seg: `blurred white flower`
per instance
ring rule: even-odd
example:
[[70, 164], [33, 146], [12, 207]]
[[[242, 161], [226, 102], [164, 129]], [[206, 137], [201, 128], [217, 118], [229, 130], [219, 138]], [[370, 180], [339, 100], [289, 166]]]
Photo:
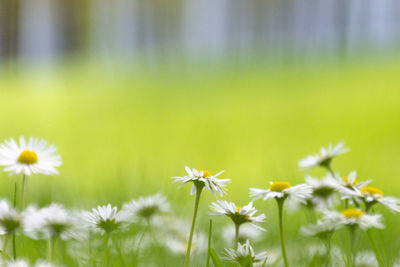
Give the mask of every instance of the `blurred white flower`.
[[312, 224], [307, 226], [304, 226], [300, 228], [300, 233], [305, 236], [314, 236], [318, 237], [323, 238], [323, 239], [328, 238], [332, 235], [334, 231], [338, 229], [338, 226], [334, 221], [330, 220], [318, 220], [316, 224]]
[[122, 217], [131, 222], [135, 222], [139, 220], [143, 220], [148, 222], [156, 216], [169, 212], [170, 208], [170, 204], [168, 203], [167, 198], [163, 196], [159, 193], [155, 194], [156, 195], [145, 197], [140, 197], [129, 202], [124, 204], [121, 211], [121, 217]]
[[394, 197], [388, 196], [384, 196], [384, 195], [383, 191], [375, 187], [367, 186], [363, 187], [359, 193], [358, 197], [363, 200], [367, 207], [367, 209], [378, 203], [383, 205], [393, 212], [400, 212], [400, 199]]
[[61, 156], [55, 154], [58, 150], [52, 145], [47, 147], [47, 142], [42, 139], [40, 140], [36, 138], [30, 137], [28, 142], [25, 141], [24, 137], [20, 137], [20, 141], [19, 145], [11, 138], [0, 145], [0, 165], [7, 167], [3, 170], [16, 175], [22, 173], [28, 176], [36, 173], [40, 173], [46, 175], [53, 175], [58, 174], [56, 167], [62, 166]]
[[10, 261], [5, 264], [6, 267], [29, 267], [29, 265], [25, 260], [21, 259], [17, 259], [17, 260]]
[[254, 223], [264, 222], [266, 217], [265, 214], [257, 215], [259, 216], [253, 216], [258, 211], [253, 207], [253, 203], [251, 202], [247, 205], [240, 207], [236, 206], [233, 202], [228, 202], [224, 200], [215, 202], [211, 203], [210, 208], [218, 214], [211, 214], [214, 215], [224, 215], [228, 217], [232, 220], [235, 225], [239, 226], [245, 223], [248, 223], [253, 226], [261, 230], [265, 231], [265, 229]]
[[319, 154], [311, 155], [310, 155], [303, 159], [299, 162], [299, 166], [303, 168], [312, 168], [317, 166], [321, 166], [330, 168], [330, 164], [332, 159], [337, 156], [341, 154], [345, 153], [349, 151], [349, 149], [344, 146], [344, 142], [339, 142], [334, 148], [331, 144], [326, 148], [322, 147]]
[[98, 232], [102, 234], [109, 233], [126, 229], [126, 222], [124, 218], [122, 218], [121, 214], [116, 207], [112, 207], [110, 203], [106, 206], [99, 206], [95, 209], [93, 208], [91, 212], [86, 211], [82, 212], [82, 218], [85, 226], [90, 230], [94, 232]]
[[381, 215], [379, 214], [369, 215], [359, 209], [351, 208], [341, 211], [343, 212], [331, 211], [324, 211], [324, 219], [333, 223], [336, 223], [338, 227], [343, 225], [358, 226], [364, 230], [370, 228], [384, 228], [384, 226], [381, 222]]
[[11, 206], [7, 200], [1, 198], [0, 203], [0, 234], [11, 234], [18, 230], [22, 225], [22, 218], [20, 214], [12, 207]]
[[189, 182], [193, 182], [191, 190], [191, 194], [195, 194], [197, 190], [197, 187], [201, 188], [205, 187], [212, 192], [215, 197], [217, 193], [222, 196], [225, 190], [226, 184], [230, 182], [230, 179], [221, 179], [215, 178], [224, 172], [224, 170], [216, 174], [212, 175], [209, 171], [205, 170], [197, 170], [193, 168], [192, 170], [186, 165], [185, 169], [187, 173], [187, 176], [179, 177], [171, 177], [175, 179], [174, 183], [181, 183], [180, 187]]
[[262, 198], [263, 200], [274, 199], [284, 199], [288, 198], [293, 201], [304, 203], [306, 203], [306, 200], [310, 198], [312, 193], [312, 189], [311, 186], [304, 184], [300, 184], [292, 187], [289, 182], [271, 182], [269, 188], [269, 189], [250, 188], [250, 196], [255, 200]]
[[[190, 228], [190, 223], [186, 221], [174, 218], [170, 218], [165, 221], [165, 227], [161, 230], [165, 230], [165, 238], [163, 235], [162, 241], [163, 245], [171, 251], [172, 253], [185, 255], [187, 249], [188, 237], [187, 233], [189, 232]], [[194, 232], [193, 239], [191, 249], [191, 253], [195, 253], [199, 254], [207, 250], [207, 237], [201, 232]]]
[[307, 204], [318, 209], [328, 209], [333, 207], [336, 195], [339, 186], [336, 180], [329, 174], [322, 179], [317, 179], [310, 176], [306, 176], [306, 182], [312, 189], [312, 197], [309, 199]]
[[40, 239], [61, 238], [62, 240], [77, 239], [83, 239], [84, 234], [80, 226], [81, 224], [73, 213], [63, 208], [62, 205], [53, 203], [49, 206], [41, 209], [37, 209], [33, 206], [28, 207], [23, 213], [24, 227], [24, 231], [26, 235], [34, 239]]
[[338, 185], [338, 190], [341, 195], [342, 200], [343, 199], [351, 199], [355, 197], [359, 196], [360, 192], [361, 189], [369, 184], [372, 180], [362, 181], [364, 182], [358, 182], [356, 178], [357, 178], [357, 173], [356, 171], [352, 171], [347, 177], [338, 177], [336, 178]]
[[250, 244], [249, 240], [247, 240], [245, 244], [238, 244], [238, 248], [236, 249], [225, 249], [225, 254], [227, 255], [223, 258], [228, 261], [237, 263], [244, 267], [251, 266], [260, 266], [264, 264], [268, 259], [268, 253], [266, 252], [262, 252], [258, 254], [256, 254]]
[[363, 252], [358, 252], [355, 259], [355, 265], [358, 267], [375, 267], [379, 266], [379, 265], [374, 253], [370, 251], [361, 251]]
[[[240, 227], [239, 237], [239, 241], [241, 242], [245, 242], [246, 240], [257, 241], [261, 240], [261, 237], [265, 235], [263, 234], [262, 236], [259, 229], [247, 224], [245, 224]], [[222, 232], [222, 236], [226, 243], [234, 243], [235, 241], [235, 227], [234, 225], [225, 226]]]

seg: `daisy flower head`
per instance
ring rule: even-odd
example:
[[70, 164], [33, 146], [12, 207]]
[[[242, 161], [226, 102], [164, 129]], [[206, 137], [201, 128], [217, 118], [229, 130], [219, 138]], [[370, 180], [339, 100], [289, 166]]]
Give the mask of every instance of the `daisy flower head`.
[[23, 213], [24, 223], [24, 230], [26, 235], [34, 239], [43, 239], [47, 240], [53, 238], [60, 238], [63, 240], [70, 240], [72, 239], [79, 240], [83, 238], [83, 234], [79, 226], [77, 217], [71, 212], [65, 209], [62, 205], [53, 203], [49, 206], [41, 209], [37, 209], [33, 206], [28, 207]]
[[312, 196], [312, 190], [311, 186], [304, 184], [300, 184], [295, 186], [291, 186], [290, 182], [271, 182], [268, 189], [250, 188], [250, 196], [255, 200], [261, 198], [265, 200], [271, 199], [284, 200], [288, 198], [296, 202], [306, 203], [306, 200]]
[[334, 204], [335, 198], [338, 188], [338, 183], [332, 176], [328, 174], [327, 176], [322, 179], [312, 178], [314, 177], [308, 176], [306, 178], [306, 183], [310, 186], [312, 190], [312, 194], [311, 198], [306, 202], [310, 207], [314, 207], [318, 209], [323, 209], [332, 208]]
[[124, 204], [121, 211], [121, 216], [132, 222], [139, 220], [149, 221], [159, 215], [167, 213], [170, 209], [170, 205], [166, 198], [159, 193], [155, 194], [156, 195], [145, 197], [140, 197], [129, 202]]
[[341, 154], [345, 153], [349, 151], [349, 149], [345, 147], [344, 142], [339, 142], [334, 148], [331, 144], [326, 148], [322, 147], [319, 154], [311, 155], [310, 155], [303, 159], [299, 162], [299, 167], [306, 168], [311, 168], [319, 166], [325, 167], [329, 169], [330, 169], [330, 165], [333, 158]]
[[98, 232], [102, 234], [109, 233], [120, 230], [124, 230], [126, 227], [126, 223], [125, 219], [121, 217], [121, 212], [118, 211], [117, 207], [113, 207], [109, 204], [105, 206], [99, 206], [95, 209], [94, 207], [91, 212], [85, 211], [81, 214], [84, 221], [85, 226], [90, 230], [94, 232]]
[[31, 137], [26, 141], [24, 137], [20, 137], [19, 146], [13, 138], [11, 138], [0, 145], [0, 165], [5, 166], [4, 171], [10, 172], [13, 175], [23, 174], [27, 176], [38, 173], [46, 175], [54, 175], [58, 173], [57, 167], [61, 166], [62, 162], [60, 156], [55, 154], [57, 150], [54, 145], [48, 146], [46, 141], [42, 139], [41, 140]]
[[212, 192], [215, 197], [217, 192], [222, 197], [225, 190], [226, 184], [230, 182], [230, 179], [222, 179], [216, 178], [225, 171], [221, 171], [213, 175], [209, 171], [205, 170], [190, 169], [187, 165], [185, 168], [187, 175], [180, 177], [171, 177], [175, 179], [174, 183], [181, 183], [180, 187], [185, 184], [189, 182], [193, 183], [191, 190], [191, 194], [196, 194], [197, 190], [201, 190], [205, 187]]
[[11, 234], [18, 230], [18, 229], [22, 228], [22, 218], [20, 214], [12, 207], [11, 206], [7, 200], [3, 199], [1, 200], [0, 201], [0, 234]]
[[367, 186], [372, 180], [362, 181], [364, 182], [358, 182], [357, 179], [357, 172], [355, 171], [351, 171], [347, 177], [337, 177], [338, 186], [337, 190], [341, 195], [342, 199], [351, 199], [360, 195], [360, 193], [363, 187]]
[[394, 197], [388, 196], [384, 196], [384, 195], [383, 191], [375, 187], [370, 186], [366, 186], [360, 189], [360, 197], [364, 202], [366, 206], [367, 212], [374, 205], [378, 203], [383, 205], [393, 212], [400, 212], [400, 199]]
[[254, 250], [250, 244], [249, 240], [247, 240], [246, 243], [242, 244], [239, 243], [237, 249], [225, 249], [225, 255], [224, 259], [231, 262], [237, 263], [244, 267], [251, 266], [261, 266], [265, 264], [267, 262], [268, 258], [268, 253], [266, 252], [262, 252], [258, 254], [255, 253]]
[[259, 216], [253, 216], [258, 211], [253, 207], [253, 203], [251, 201], [249, 204], [242, 207], [237, 206], [232, 202], [228, 202], [224, 200], [221, 201], [217, 200], [217, 202], [211, 203], [210, 207], [216, 214], [211, 215], [224, 215], [230, 218], [235, 225], [239, 226], [246, 223], [250, 223], [253, 226], [261, 230], [265, 231], [265, 229], [255, 224], [256, 223], [264, 222], [266, 217], [265, 214], [257, 215]]
[[366, 213], [359, 209], [353, 208], [349, 208], [351, 209], [346, 209], [341, 212], [333, 211], [324, 211], [324, 219], [333, 223], [335, 223], [339, 226], [357, 226], [364, 230], [371, 228], [378, 228], [382, 229], [384, 226], [381, 222], [381, 215], [379, 214], [370, 215]]

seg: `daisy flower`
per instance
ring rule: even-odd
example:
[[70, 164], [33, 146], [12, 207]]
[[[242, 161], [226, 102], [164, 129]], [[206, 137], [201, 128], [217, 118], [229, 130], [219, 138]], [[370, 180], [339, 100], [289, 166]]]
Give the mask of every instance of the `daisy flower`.
[[312, 194], [311, 198], [307, 200], [307, 206], [314, 207], [318, 209], [323, 209], [332, 208], [334, 204], [335, 198], [338, 188], [338, 183], [332, 176], [328, 174], [325, 178], [321, 179], [317, 179], [310, 176], [306, 176], [306, 183], [310, 186], [312, 190]]
[[211, 209], [217, 213], [211, 215], [225, 215], [231, 219], [235, 226], [235, 241], [236, 239], [235, 245], [237, 246], [239, 242], [239, 231], [242, 224], [248, 223], [257, 228], [261, 230], [265, 231], [265, 229], [255, 224], [259, 222], [264, 222], [266, 215], [262, 214], [258, 216], [253, 216], [258, 211], [253, 207], [253, 203], [251, 201], [248, 205], [241, 207], [237, 206], [232, 202], [220, 201], [215, 202], [210, 205]]
[[24, 137], [20, 137], [19, 146], [12, 137], [4, 142], [4, 144], [0, 145], [0, 165], [5, 167], [4, 171], [9, 172], [14, 175], [22, 174], [29, 176], [36, 173], [40, 173], [46, 175], [53, 175], [58, 174], [57, 167], [61, 166], [62, 162], [60, 156], [55, 154], [57, 150], [54, 145], [47, 146], [47, 142], [42, 139], [40, 140], [31, 136], [27, 142]]
[[381, 215], [379, 214], [370, 215], [366, 213], [359, 209], [354, 208], [350, 208], [342, 211], [343, 212], [331, 211], [324, 211], [324, 219], [335, 223], [339, 226], [357, 226], [364, 230], [371, 228], [384, 228], [384, 226], [381, 222]]
[[253, 223], [264, 222], [266, 217], [265, 214], [257, 215], [259, 216], [253, 216], [258, 211], [253, 207], [253, 203], [251, 201], [249, 204], [242, 207], [236, 206], [233, 202], [221, 201], [217, 200], [217, 202], [213, 202], [210, 206], [212, 210], [218, 214], [211, 214], [214, 215], [225, 215], [230, 218], [235, 225], [239, 226], [245, 223], [249, 223], [253, 226], [261, 230], [265, 231], [265, 229]]
[[309, 225], [305, 227], [304, 226], [300, 228], [300, 233], [305, 236], [311, 236], [318, 237], [322, 239], [329, 239], [331, 236], [338, 228], [337, 224], [336, 224], [331, 220], [318, 220], [316, 224]]
[[62, 207], [62, 205], [53, 203], [49, 206], [38, 210], [35, 207], [31, 206], [23, 213], [24, 221], [24, 230], [26, 235], [34, 239], [43, 239], [48, 240], [58, 238], [63, 240], [78, 239], [83, 239], [82, 233], [78, 225], [78, 221], [75, 215]]
[[383, 191], [375, 187], [369, 186], [368, 186], [361, 188], [361, 189], [359, 193], [359, 198], [361, 198], [365, 204], [366, 206], [366, 211], [368, 212], [372, 206], [378, 203], [383, 205], [393, 212], [400, 212], [400, 200], [397, 198], [389, 196], [384, 196], [384, 195]]
[[201, 190], [205, 187], [212, 192], [215, 197], [217, 192], [222, 197], [225, 190], [226, 184], [230, 182], [230, 179], [221, 179], [215, 178], [225, 171], [221, 171], [213, 175], [209, 171], [205, 170], [197, 170], [193, 168], [192, 171], [187, 165], [185, 168], [187, 175], [182, 177], [171, 177], [175, 179], [174, 183], [181, 183], [180, 187], [189, 182], [193, 182], [191, 190], [191, 194], [195, 194], [197, 190]]
[[319, 154], [311, 155], [310, 155], [303, 159], [299, 162], [299, 166], [303, 168], [312, 168], [317, 166], [321, 166], [326, 168], [330, 171], [331, 171], [330, 166], [332, 159], [337, 156], [341, 154], [345, 153], [349, 151], [349, 149], [344, 146], [344, 142], [339, 142], [334, 148], [331, 144], [326, 148], [322, 147]]
[[167, 198], [163, 196], [159, 193], [155, 195], [146, 197], [141, 197], [124, 204], [121, 211], [122, 217], [131, 222], [134, 222], [138, 220], [143, 220], [148, 222], [156, 216], [169, 212], [170, 208], [170, 204], [168, 203]]
[[263, 200], [274, 199], [284, 199], [288, 198], [299, 202], [306, 203], [306, 200], [312, 196], [312, 187], [308, 185], [304, 184], [300, 184], [292, 187], [289, 182], [271, 182], [268, 189], [250, 188], [250, 196], [255, 200], [262, 198]]
[[360, 195], [360, 193], [363, 187], [367, 186], [372, 180], [362, 181], [364, 182], [358, 182], [357, 179], [357, 173], [356, 171], [352, 171], [347, 177], [337, 177], [338, 188], [337, 189], [341, 195], [343, 200], [344, 199], [351, 199]]
[[287, 258], [283, 233], [283, 205], [287, 197], [292, 203], [299, 202], [306, 204], [306, 200], [310, 198], [312, 193], [312, 188], [308, 185], [304, 184], [300, 184], [292, 187], [289, 182], [271, 182], [269, 188], [270, 189], [264, 189], [250, 188], [250, 196], [255, 200], [261, 198], [265, 200], [271, 199], [275, 199], [278, 205], [279, 219], [280, 234], [282, 255], [284, 262], [285, 267], [289, 266]]
[[95, 209], [93, 208], [91, 212], [84, 211], [82, 214], [82, 218], [86, 227], [90, 230], [96, 232], [103, 234], [107, 233], [108, 234], [114, 231], [121, 230], [125, 228], [126, 221], [122, 218], [121, 214], [116, 207], [112, 207], [110, 203], [106, 206], [99, 206]]
[[186, 166], [185, 169], [187, 173], [187, 176], [179, 177], [171, 177], [175, 179], [174, 183], [180, 182], [181, 184], [179, 187], [189, 182], [192, 182], [191, 194], [196, 194], [196, 196], [194, 208], [194, 212], [192, 220], [192, 224], [189, 236], [187, 248], [187, 253], [185, 259], [184, 267], [188, 267], [190, 263], [190, 258], [191, 246], [195, 225], [198, 209], [201, 192], [205, 188], [209, 190], [216, 196], [216, 191], [221, 197], [225, 189], [226, 183], [230, 182], [230, 179], [221, 179], [215, 178], [225, 171], [222, 171], [213, 175], [208, 171], [204, 170], [197, 170], [193, 168], [192, 170]]
[[22, 224], [22, 218], [20, 214], [13, 208], [11, 206], [7, 200], [2, 199], [1, 201], [0, 199], [0, 234], [5, 234], [9, 235], [12, 234], [20, 228], [21, 228]]
[[225, 253], [226, 255], [224, 259], [231, 262], [237, 263], [244, 267], [251, 266], [260, 266], [265, 265], [268, 259], [268, 254], [267, 252], [263, 252], [256, 254], [254, 250], [250, 244], [249, 240], [247, 240], [246, 243], [242, 244], [239, 243], [237, 249], [225, 249]]

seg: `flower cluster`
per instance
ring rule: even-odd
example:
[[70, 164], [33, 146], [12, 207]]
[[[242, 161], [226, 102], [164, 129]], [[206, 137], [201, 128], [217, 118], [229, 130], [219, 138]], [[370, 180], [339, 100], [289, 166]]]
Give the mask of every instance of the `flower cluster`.
[[[0, 145], [0, 165], [5, 166], [4, 171], [16, 176], [13, 203], [6, 199], [0, 199], [0, 235], [4, 237], [0, 266], [58, 266], [56, 256], [60, 250], [67, 251], [74, 260], [74, 265], [85, 266], [112, 266], [111, 254], [118, 255], [120, 261], [124, 263], [124, 256], [128, 257], [135, 265], [154, 251], [164, 248], [175, 254], [186, 254], [184, 267], [188, 267], [193, 256], [207, 251], [207, 267], [211, 257], [217, 267], [221, 259], [238, 264], [245, 267], [274, 265], [281, 261], [285, 267], [289, 266], [290, 258], [287, 254], [285, 240], [284, 213], [287, 206], [292, 210], [304, 209], [311, 214], [312, 223], [301, 227], [299, 233], [305, 237], [317, 237], [326, 245], [311, 250], [323, 255], [323, 266], [352, 266], [368, 261], [384, 266], [385, 259], [377, 247], [370, 229], [384, 229], [383, 215], [377, 212], [375, 207], [382, 206], [394, 213], [400, 212], [400, 199], [387, 195], [380, 189], [371, 185], [372, 179], [360, 181], [356, 171], [353, 171], [343, 177], [332, 168], [332, 159], [350, 150], [341, 143], [321, 149], [319, 154], [309, 156], [299, 162], [299, 166], [308, 171], [315, 167], [321, 167], [327, 172], [320, 178], [306, 174], [304, 183], [294, 184], [288, 179], [267, 181], [264, 188], [249, 188], [249, 200], [243, 206], [231, 201], [218, 199], [210, 204], [211, 215], [224, 216], [231, 224], [220, 231], [225, 240], [222, 258], [214, 251], [212, 225], [211, 220], [208, 239], [204, 233], [195, 230], [202, 192], [209, 191], [217, 198], [226, 196], [228, 179], [219, 177], [224, 171], [213, 174], [209, 171], [186, 167], [186, 175], [173, 177], [174, 183], [191, 184], [191, 194], [195, 195], [193, 216], [191, 223], [173, 216], [171, 212], [171, 206], [166, 197], [159, 193], [149, 196], [136, 198], [122, 204], [120, 208], [111, 204], [96, 207], [89, 210], [68, 209], [62, 204], [54, 203], [41, 207], [31, 204], [25, 207], [24, 192], [27, 177], [39, 174], [46, 175], [58, 175], [58, 168], [62, 163], [55, 147], [42, 140], [30, 137], [28, 141], [21, 137], [18, 143], [12, 138]], [[273, 201], [277, 204], [280, 245], [280, 254], [264, 251], [257, 253], [253, 247], [262, 239], [266, 228], [267, 216], [254, 206], [256, 200]], [[17, 244], [23, 244], [25, 238], [36, 244], [46, 241], [46, 254], [38, 250], [34, 263], [24, 259], [24, 251]], [[337, 245], [332, 243], [332, 236], [339, 231], [349, 231], [351, 249], [346, 252], [347, 260], [342, 257]], [[374, 250], [374, 257], [369, 252], [362, 254], [355, 251], [356, 235], [367, 233]], [[93, 250], [102, 251], [104, 258], [93, 256]], [[47, 258], [44, 262], [40, 257]]]

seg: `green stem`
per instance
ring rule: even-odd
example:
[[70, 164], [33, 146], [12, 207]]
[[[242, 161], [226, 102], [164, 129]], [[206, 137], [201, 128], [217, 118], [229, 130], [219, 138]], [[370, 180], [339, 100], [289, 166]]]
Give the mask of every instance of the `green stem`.
[[373, 237], [372, 233], [370, 229], [369, 229], [365, 232], [367, 232], [368, 236], [374, 251], [376, 259], [377, 259], [379, 267], [383, 267], [384, 265], [381, 257], [379, 251], [379, 249]]
[[325, 266], [328, 267], [330, 262], [331, 250], [331, 235], [327, 238], [326, 243], [326, 259]]
[[[13, 259], [15, 260], [17, 259], [16, 242], [16, 236], [15, 232], [13, 232], [12, 237], [12, 243]], [[14, 190], [14, 192], [13, 205], [15, 209], [17, 205], [17, 200], [18, 184], [16, 179], [15, 181]]]
[[106, 259], [105, 262], [106, 263], [105, 266], [111, 266], [109, 265], [110, 261], [110, 251], [108, 245], [109, 238], [109, 234], [107, 233], [105, 233], [104, 236], [104, 245], [105, 249], [104, 247], [106, 253], [105, 254]]
[[347, 253], [348, 259], [348, 261], [347, 266], [351, 267], [354, 266], [355, 252], [355, 236], [356, 226], [352, 226], [354, 225], [350, 226], [349, 227], [350, 246], [350, 249], [348, 255]]
[[330, 165], [330, 163], [326, 165], [325, 166], [328, 171], [332, 176], [333, 177], [335, 177], [335, 175]]
[[190, 233], [187, 246], [187, 250], [185, 260], [184, 267], [188, 267], [190, 262], [190, 256], [192, 241], [195, 225], [198, 209], [200, 197], [202, 190], [204, 185], [200, 186], [196, 186], [196, 196], [194, 210], [193, 216]]
[[26, 175], [24, 174], [22, 179], [21, 190], [20, 205], [20, 210], [22, 211], [24, 208], [24, 195], [26, 180]]
[[277, 198], [278, 207], [279, 213], [279, 221], [280, 233], [281, 245], [282, 255], [284, 262], [285, 267], [288, 267], [289, 265], [288, 263], [286, 251], [284, 238], [283, 231], [283, 206], [285, 199], [283, 198]]
[[212, 230], [212, 220], [210, 220], [209, 230], [208, 243], [208, 251], [207, 256], [206, 267], [209, 267], [210, 266], [211, 250], [211, 246]]
[[239, 248], [238, 247], [239, 239], [239, 229], [240, 225], [239, 224], [235, 224], [235, 249]]
[[51, 238], [49, 238], [47, 242], [47, 260], [48, 262], [52, 262], [52, 258], [53, 252], [52, 253], [53, 247], [53, 239]]

